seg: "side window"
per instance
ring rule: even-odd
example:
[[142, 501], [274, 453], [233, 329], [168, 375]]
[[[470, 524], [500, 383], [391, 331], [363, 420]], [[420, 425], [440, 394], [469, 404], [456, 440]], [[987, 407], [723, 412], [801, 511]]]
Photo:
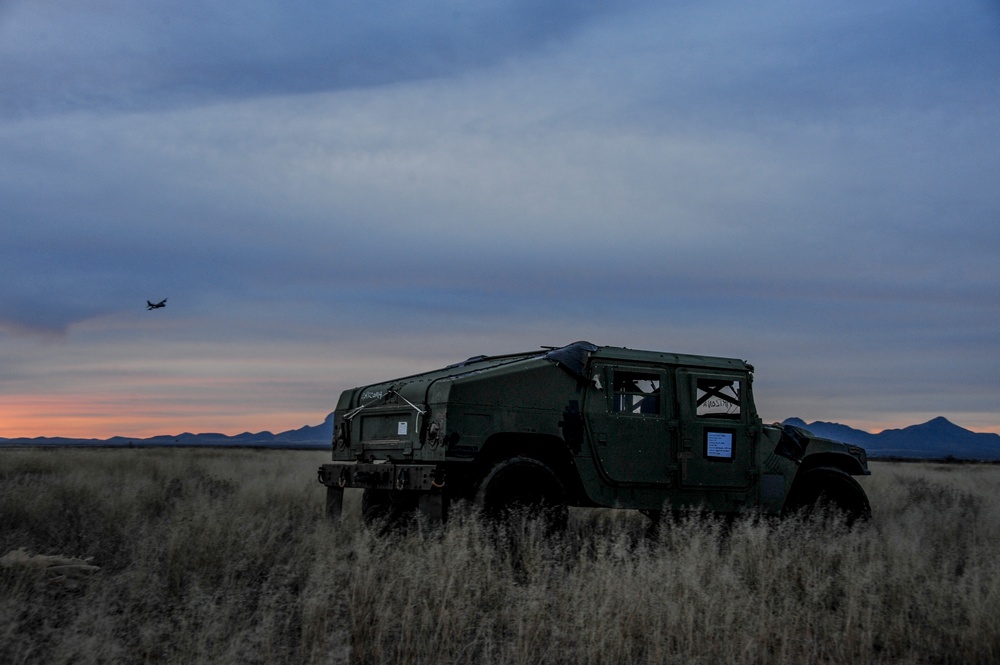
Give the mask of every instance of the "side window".
[[697, 417], [712, 418], [739, 419], [741, 415], [740, 381], [736, 379], [698, 378], [697, 383], [695, 413]]
[[660, 375], [656, 373], [617, 371], [614, 373], [613, 390], [613, 411], [620, 413], [643, 414], [660, 414]]

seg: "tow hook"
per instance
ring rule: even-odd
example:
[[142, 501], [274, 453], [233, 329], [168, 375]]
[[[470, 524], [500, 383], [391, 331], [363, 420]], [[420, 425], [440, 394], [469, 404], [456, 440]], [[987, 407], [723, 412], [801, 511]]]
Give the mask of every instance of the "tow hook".
[[445, 484], [445, 474], [444, 469], [439, 468], [434, 471], [431, 481], [432, 488], [438, 489], [442, 489]]
[[404, 469], [400, 469], [397, 475], [396, 482], [396, 490], [402, 490], [408, 485], [409, 481], [409, 474], [408, 470]]

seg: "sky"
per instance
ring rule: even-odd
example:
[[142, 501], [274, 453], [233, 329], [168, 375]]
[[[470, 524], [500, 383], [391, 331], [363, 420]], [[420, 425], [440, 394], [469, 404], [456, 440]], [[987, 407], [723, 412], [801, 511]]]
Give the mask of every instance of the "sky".
[[[743, 358], [754, 364], [756, 405], [766, 423], [791, 417], [839, 422], [875, 432], [943, 417], [975, 431], [1000, 432], [1000, 3], [996, 0], [806, 3], [789, 0], [552, 0], [340, 0], [146, 0], [0, 0], [0, 436], [138, 437], [185, 432], [281, 431], [322, 422], [343, 389], [435, 368], [475, 355], [525, 351], [575, 342]], [[167, 307], [147, 312], [145, 302], [165, 299]]]

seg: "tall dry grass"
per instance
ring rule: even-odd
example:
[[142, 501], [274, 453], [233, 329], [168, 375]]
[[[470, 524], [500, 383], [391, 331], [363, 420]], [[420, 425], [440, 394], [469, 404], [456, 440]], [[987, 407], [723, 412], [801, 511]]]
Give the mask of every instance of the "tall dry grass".
[[874, 476], [863, 481], [875, 511], [871, 524], [854, 530], [796, 522], [685, 520], [665, 525], [655, 537], [647, 537], [645, 517], [617, 511], [574, 511], [566, 534], [551, 539], [529, 522], [516, 546], [490, 536], [473, 515], [460, 515], [441, 531], [414, 524], [403, 534], [382, 535], [359, 526], [357, 496], [349, 496], [347, 519], [331, 526], [322, 517], [323, 488], [313, 479], [326, 454], [309, 452], [162, 449], [154, 450], [0, 450], [0, 554], [22, 547], [32, 553], [90, 557], [102, 570], [70, 584], [36, 568], [0, 568], [0, 663], [575, 663], [980, 663], [1000, 661], [1000, 466], [874, 464]]

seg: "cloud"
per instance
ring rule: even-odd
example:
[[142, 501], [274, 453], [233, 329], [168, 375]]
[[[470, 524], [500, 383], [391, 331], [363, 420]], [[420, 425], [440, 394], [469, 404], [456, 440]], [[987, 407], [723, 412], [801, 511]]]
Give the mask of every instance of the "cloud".
[[[406, 280], [440, 301], [453, 293], [456, 276], [468, 293], [493, 293], [497, 299], [525, 291], [549, 295], [579, 289], [608, 296], [611, 284], [639, 275], [629, 297], [612, 299], [618, 304], [649, 302], [642, 287], [670, 293], [742, 292], [759, 295], [784, 284], [808, 285], [813, 294], [869, 283], [911, 283], [918, 270], [930, 289], [940, 289], [938, 278], [977, 266], [989, 276], [987, 257], [967, 254], [959, 269], [939, 260], [990, 238], [988, 189], [968, 185], [984, 178], [990, 155], [973, 145], [974, 137], [949, 130], [969, 148], [950, 157], [949, 170], [932, 163], [901, 164], [915, 137], [910, 131], [899, 131], [892, 116], [855, 124], [852, 137], [793, 124], [768, 138], [730, 128], [713, 131], [683, 122], [673, 127], [613, 126], [597, 132], [590, 119], [538, 122], [563, 104], [582, 104], [585, 97], [522, 88], [521, 70], [514, 68], [477, 82], [474, 96], [465, 81], [412, 84], [387, 91], [327, 94], [284, 100], [226, 103], [191, 110], [107, 116], [92, 114], [16, 122], [3, 137], [13, 153], [32, 154], [33, 168], [18, 168], [8, 185], [13, 217], [23, 219], [11, 242], [24, 242], [8, 269], [24, 276], [35, 272], [51, 293], [85, 303], [84, 289], [104, 291], [118, 270], [131, 282], [241, 294], [261, 292], [285, 299], [290, 288], [392, 293]], [[928, 233], [938, 256], [910, 265], [901, 252], [926, 251]], [[922, 212], [930, 205], [951, 210], [947, 231]], [[943, 174], [954, 186], [941, 190], [929, 186]], [[947, 155], [936, 138], [925, 150]], [[940, 136], [926, 119], [928, 136]]]
[[91, 2], [12, 3], [0, 17], [1, 114], [7, 117], [87, 108], [142, 109], [183, 106], [221, 99], [307, 93], [374, 86], [460, 74], [566, 37], [582, 25], [633, 4], [562, 0], [541, 6], [532, 2], [405, 2], [394, 0], [326, 2], [298, 0], [290, 2], [149, 2], [139, 6], [124, 2]]

